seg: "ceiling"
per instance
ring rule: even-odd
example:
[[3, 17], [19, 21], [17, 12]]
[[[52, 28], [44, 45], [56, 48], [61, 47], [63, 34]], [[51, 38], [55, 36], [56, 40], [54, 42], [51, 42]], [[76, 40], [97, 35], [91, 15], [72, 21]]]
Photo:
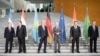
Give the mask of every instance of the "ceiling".
[[5, 8], [10, 8], [8, 7], [12, 8], [13, 8], [13, 7], [9, 1], [7, 0], [0, 0], [0, 9]]
[[14, 1], [12, 5], [10, 1], [12, 0], [1, 0], [0, 1], [0, 9], [5, 8], [11, 8], [18, 9], [22, 8], [25, 4], [25, 1], [32, 3], [53, 3], [53, 0], [13, 0]]
[[54, 1], [52, 0], [27, 0], [25, 1], [30, 1], [32, 3], [49, 3]]

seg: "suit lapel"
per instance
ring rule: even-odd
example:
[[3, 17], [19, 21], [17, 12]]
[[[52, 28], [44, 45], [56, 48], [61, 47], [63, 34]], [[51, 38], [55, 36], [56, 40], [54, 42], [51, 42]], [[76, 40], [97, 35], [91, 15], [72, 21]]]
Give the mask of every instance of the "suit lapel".
[[41, 27], [44, 32], [45, 30], [41, 24]]

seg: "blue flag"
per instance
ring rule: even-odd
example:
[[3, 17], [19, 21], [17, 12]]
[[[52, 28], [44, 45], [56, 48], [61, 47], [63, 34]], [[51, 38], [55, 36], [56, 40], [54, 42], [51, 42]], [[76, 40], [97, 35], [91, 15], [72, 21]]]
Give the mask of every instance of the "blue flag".
[[65, 28], [64, 15], [62, 10], [61, 9], [60, 16], [59, 27], [60, 27], [62, 31], [61, 35], [60, 39], [61, 37], [61, 42], [64, 43], [66, 42], [66, 33]]
[[39, 23], [37, 10], [35, 7], [35, 11], [33, 24], [33, 28], [32, 33], [34, 34], [32, 34], [35, 42], [38, 43], [39, 42], [38, 29]]
[[12, 25], [13, 28], [14, 26], [12, 20], [13, 19], [11, 9], [9, 9], [9, 14], [8, 23], [9, 21]]

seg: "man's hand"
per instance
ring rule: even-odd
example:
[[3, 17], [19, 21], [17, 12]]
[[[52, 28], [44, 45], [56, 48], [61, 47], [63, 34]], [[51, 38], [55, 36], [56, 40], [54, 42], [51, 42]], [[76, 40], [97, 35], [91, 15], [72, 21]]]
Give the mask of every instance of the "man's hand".
[[89, 38], [90, 40], [90, 37]]
[[70, 37], [70, 40], [74, 39], [72, 38], [74, 37]]
[[39, 44], [40, 42], [41, 36], [40, 38], [39, 36]]
[[27, 37], [26, 35], [25, 40], [28, 40], [28, 36]]
[[41, 38], [42, 37], [39, 37], [39, 42]]

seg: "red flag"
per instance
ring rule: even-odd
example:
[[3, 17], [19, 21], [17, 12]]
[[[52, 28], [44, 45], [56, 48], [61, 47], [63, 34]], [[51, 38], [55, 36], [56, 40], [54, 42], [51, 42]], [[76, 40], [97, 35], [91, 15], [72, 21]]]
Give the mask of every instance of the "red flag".
[[[25, 25], [26, 26], [26, 19], [25, 18], [24, 8], [22, 9], [22, 13], [21, 13], [21, 21], [23, 25]], [[28, 40], [28, 33], [26, 37], [26, 40]], [[28, 30], [26, 29], [26, 30]], [[27, 31], [27, 32], [29, 32]]]
[[46, 23], [47, 28], [48, 32], [48, 40], [47, 38], [48, 43], [52, 43], [53, 39], [52, 35], [53, 37], [52, 26], [50, 18], [49, 12], [47, 12]]
[[22, 9], [21, 18], [22, 24], [26, 26], [26, 21], [25, 17], [24, 8]]
[[74, 21], [77, 21], [76, 16], [76, 10], [74, 5], [73, 13], [72, 24], [73, 25], [74, 25]]

